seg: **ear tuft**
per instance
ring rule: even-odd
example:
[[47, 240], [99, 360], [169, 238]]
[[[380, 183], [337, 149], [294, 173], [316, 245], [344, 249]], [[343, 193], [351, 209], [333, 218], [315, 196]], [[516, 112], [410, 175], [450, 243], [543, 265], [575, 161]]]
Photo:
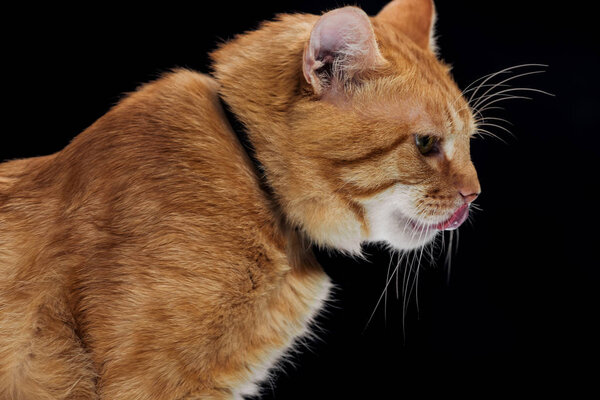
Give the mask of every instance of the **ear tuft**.
[[342, 85], [346, 82], [353, 79], [362, 72], [374, 68], [383, 61], [376, 42], [374, 33], [369, 18], [361, 9], [354, 7], [343, 7], [324, 14], [313, 27], [309, 40], [304, 50], [303, 63], [303, 71], [305, 78], [313, 87], [316, 93], [320, 96], [326, 89], [336, 85]]
[[429, 49], [435, 53], [436, 49], [434, 39], [435, 8], [433, 0], [394, 0], [387, 4], [378, 14], [375, 18], [392, 26], [409, 37], [419, 46], [424, 49]]

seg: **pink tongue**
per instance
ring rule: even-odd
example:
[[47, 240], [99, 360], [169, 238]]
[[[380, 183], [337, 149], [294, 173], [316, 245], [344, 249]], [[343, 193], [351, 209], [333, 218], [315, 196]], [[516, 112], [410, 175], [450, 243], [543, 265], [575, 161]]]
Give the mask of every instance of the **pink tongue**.
[[467, 219], [469, 212], [469, 204], [465, 204], [459, 208], [449, 219], [436, 225], [435, 228], [439, 230], [452, 230], [456, 229]]

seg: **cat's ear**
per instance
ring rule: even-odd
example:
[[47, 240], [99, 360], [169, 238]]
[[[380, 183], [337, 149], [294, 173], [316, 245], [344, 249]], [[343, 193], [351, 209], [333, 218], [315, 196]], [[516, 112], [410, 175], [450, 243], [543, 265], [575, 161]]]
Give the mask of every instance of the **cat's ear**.
[[344, 83], [359, 77], [361, 73], [376, 67], [384, 62], [376, 42], [374, 33], [368, 16], [361, 9], [354, 7], [344, 7], [323, 14], [313, 27], [311, 33], [310, 38], [304, 49], [303, 62], [303, 73], [307, 82], [311, 84], [317, 95], [321, 95], [327, 90], [343, 87]]
[[434, 27], [436, 15], [433, 0], [394, 0], [386, 5], [377, 15], [376, 19], [392, 26], [412, 39], [416, 44], [425, 49], [429, 49], [436, 53], [436, 48], [434, 38]]

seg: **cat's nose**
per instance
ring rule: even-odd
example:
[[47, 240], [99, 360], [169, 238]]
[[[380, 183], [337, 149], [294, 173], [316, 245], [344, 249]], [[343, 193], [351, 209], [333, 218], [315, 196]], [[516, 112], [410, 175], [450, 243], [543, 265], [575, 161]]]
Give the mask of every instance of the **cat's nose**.
[[464, 202], [468, 204], [472, 203], [479, 195], [479, 193], [474, 193], [466, 194], [461, 191], [460, 193], [463, 198]]
[[463, 199], [466, 204], [470, 204], [478, 197], [481, 192], [481, 188], [479, 182], [476, 178], [474, 178], [464, 181], [463, 180], [463, 184], [459, 186], [459, 192]]
[[467, 167], [464, 170], [463, 175], [459, 176], [456, 182], [459, 192], [463, 199], [466, 204], [470, 204], [478, 197], [481, 192], [481, 187], [477, 175], [476, 171], [472, 163], [468, 163]]
[[480, 194], [480, 190], [478, 187], [476, 188], [463, 187], [459, 191], [465, 203], [468, 204], [472, 203], [479, 195]]

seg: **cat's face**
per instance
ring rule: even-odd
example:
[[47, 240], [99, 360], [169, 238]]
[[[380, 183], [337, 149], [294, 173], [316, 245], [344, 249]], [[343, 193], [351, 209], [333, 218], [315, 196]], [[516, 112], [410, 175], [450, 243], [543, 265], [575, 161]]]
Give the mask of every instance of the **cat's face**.
[[213, 54], [216, 75], [222, 86], [220, 92], [249, 129], [257, 157], [265, 168], [267, 179], [287, 220], [300, 229], [316, 244], [358, 254], [362, 243], [382, 241], [397, 249], [412, 249], [427, 243], [441, 230], [458, 227], [468, 215], [468, 205], [480, 192], [479, 182], [469, 154], [469, 137], [477, 130], [471, 110], [449, 73], [449, 69], [436, 58], [432, 37], [434, 9], [432, 0], [393, 0], [377, 16], [370, 18], [359, 8], [343, 7], [317, 17], [309, 15], [286, 15], [226, 44]]
[[470, 204], [481, 191], [476, 172], [470, 158], [469, 141], [476, 129], [475, 121], [468, 105], [450, 76], [448, 67], [438, 61], [432, 49], [431, 28], [434, 16], [432, 3], [428, 0], [398, 0], [391, 3], [377, 16], [370, 19], [359, 9], [347, 7], [324, 14], [313, 28], [304, 52], [303, 68], [304, 76], [314, 94], [312, 99], [298, 107], [297, 112], [312, 114], [312, 120], [291, 117], [297, 137], [299, 151], [310, 148], [306, 155], [318, 153], [318, 167], [325, 182], [321, 189], [331, 194], [330, 210], [316, 215], [314, 220], [304, 218], [305, 230], [319, 242], [355, 253], [361, 242], [383, 241], [398, 249], [411, 249], [428, 243], [439, 231], [458, 228], [468, 216]]

